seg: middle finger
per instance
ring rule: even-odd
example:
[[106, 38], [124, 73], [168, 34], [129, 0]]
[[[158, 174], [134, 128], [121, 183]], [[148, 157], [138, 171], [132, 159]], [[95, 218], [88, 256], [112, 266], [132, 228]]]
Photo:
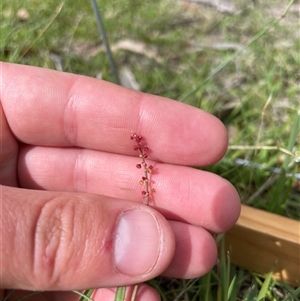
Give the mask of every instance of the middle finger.
[[[140, 162], [140, 158], [114, 154], [78, 148], [58, 148], [25, 146], [20, 151], [18, 172], [20, 184], [23, 188], [93, 193], [121, 199], [143, 202], [141, 193], [142, 189], [139, 183], [144, 172], [136, 168], [136, 164]], [[194, 225], [203, 227], [212, 232], [222, 232], [231, 227], [238, 217], [239, 213], [239, 197], [233, 186], [226, 180], [214, 174], [188, 167], [161, 163], [148, 160], [148, 164], [153, 164], [154, 170], [150, 179], [151, 185], [155, 190], [150, 205], [159, 211], [168, 219], [187, 222]]]

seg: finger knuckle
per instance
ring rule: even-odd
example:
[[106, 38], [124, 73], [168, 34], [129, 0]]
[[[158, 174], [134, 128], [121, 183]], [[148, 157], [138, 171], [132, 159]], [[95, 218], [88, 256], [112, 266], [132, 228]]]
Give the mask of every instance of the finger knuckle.
[[61, 286], [62, 278], [71, 259], [74, 248], [73, 244], [75, 233], [76, 208], [77, 204], [76, 200], [69, 199], [64, 196], [55, 198], [45, 203], [42, 207], [38, 215], [34, 232], [34, 246], [33, 259], [34, 283], [40, 288], [38, 289], [53, 287], [58, 288]]

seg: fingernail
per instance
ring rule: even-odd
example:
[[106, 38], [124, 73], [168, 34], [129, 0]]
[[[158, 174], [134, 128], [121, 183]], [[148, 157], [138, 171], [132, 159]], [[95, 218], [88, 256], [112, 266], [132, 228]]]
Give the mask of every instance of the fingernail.
[[114, 250], [114, 257], [117, 270], [122, 273], [129, 275], [134, 275], [136, 276], [149, 273], [152, 270], [156, 263], [160, 252], [160, 232], [157, 220], [156, 220], [155, 216], [148, 212], [135, 210], [137, 211], [130, 211], [124, 212], [118, 220], [115, 233]]

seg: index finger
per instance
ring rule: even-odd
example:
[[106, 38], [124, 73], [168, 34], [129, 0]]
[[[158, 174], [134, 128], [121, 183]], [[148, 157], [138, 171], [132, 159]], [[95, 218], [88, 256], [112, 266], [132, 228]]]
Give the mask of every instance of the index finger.
[[224, 155], [227, 145], [227, 136], [225, 127], [217, 118], [201, 110], [179, 102], [165, 98], [134, 91], [103, 81], [87, 77], [40, 68], [13, 64], [1, 63], [1, 102], [9, 125], [16, 138], [26, 144], [50, 146], [73, 146], [115, 153], [130, 155], [137, 155], [132, 149], [131, 133], [135, 132], [144, 137], [150, 148], [151, 159], [169, 163], [188, 165], [208, 165], [217, 161]]

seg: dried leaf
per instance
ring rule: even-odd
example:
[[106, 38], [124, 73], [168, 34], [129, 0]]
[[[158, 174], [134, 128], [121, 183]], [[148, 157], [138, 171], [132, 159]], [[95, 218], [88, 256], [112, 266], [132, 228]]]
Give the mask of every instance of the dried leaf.
[[199, 4], [203, 4], [208, 5], [213, 7], [218, 11], [222, 13], [229, 14], [234, 14], [238, 13], [238, 11], [234, 5], [228, 1], [220, 0], [189, 0], [189, 2]]
[[120, 71], [120, 79], [121, 85], [128, 88], [133, 90], [140, 91], [140, 86], [138, 82], [136, 80], [134, 75], [130, 69], [126, 67], [123, 67]]
[[29, 18], [29, 14], [27, 10], [28, 9], [22, 8], [18, 10], [16, 16], [20, 21], [25, 21]]

